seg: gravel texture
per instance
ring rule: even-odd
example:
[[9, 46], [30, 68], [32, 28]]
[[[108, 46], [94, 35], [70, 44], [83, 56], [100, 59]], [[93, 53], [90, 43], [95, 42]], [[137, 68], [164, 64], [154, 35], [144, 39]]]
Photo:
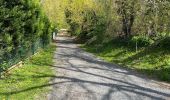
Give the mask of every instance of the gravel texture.
[[48, 96], [48, 100], [170, 100], [170, 89], [168, 85], [160, 83], [160, 82], [149, 79], [133, 71], [120, 67], [117, 65], [111, 64], [104, 61], [96, 57], [92, 54], [84, 51], [77, 46], [77, 44], [72, 43], [72, 38], [66, 37], [57, 37], [57, 49], [55, 53], [54, 62], [55, 60], [54, 70], [56, 71], [56, 75], [53, 80], [51, 84], [52, 86], [52, 90], [50, 94]]

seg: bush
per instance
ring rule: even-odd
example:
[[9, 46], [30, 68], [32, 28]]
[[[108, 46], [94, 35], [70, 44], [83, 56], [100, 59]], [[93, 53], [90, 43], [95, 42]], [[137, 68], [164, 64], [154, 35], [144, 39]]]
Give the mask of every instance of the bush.
[[[37, 41], [42, 40], [42, 44], [44, 48], [44, 46], [49, 44], [51, 40], [51, 35], [53, 28], [50, 22], [42, 10], [40, 5], [39, 0], [12, 0], [14, 1], [8, 0], [1, 0], [0, 3], [0, 50], [2, 51], [0, 55], [0, 65], [2, 66], [3, 70], [5, 68], [1, 65], [5, 65], [2, 62], [11, 63], [11, 61], [12, 57], [16, 56], [21, 60], [20, 56], [24, 56], [26, 55], [22, 55], [18, 56], [19, 50], [20, 49], [25, 48], [22, 50], [33, 50], [35, 53], [35, 45]], [[1, 66], [0, 68], [1, 70]]]
[[135, 45], [137, 43], [139, 47], [145, 47], [150, 45], [154, 43], [154, 40], [153, 40], [146, 36], [136, 36], [132, 37], [132, 38], [130, 42], [131, 44]]

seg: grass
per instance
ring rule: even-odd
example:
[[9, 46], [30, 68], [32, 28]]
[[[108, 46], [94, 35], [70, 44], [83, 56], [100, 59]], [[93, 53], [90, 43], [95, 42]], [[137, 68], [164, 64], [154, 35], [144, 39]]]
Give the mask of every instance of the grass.
[[165, 81], [170, 82], [170, 50], [166, 48], [159, 47], [158, 45], [154, 45], [147, 47], [141, 47], [136, 53], [135, 45], [128, 45], [125, 43], [115, 40], [114, 40], [109, 43], [107, 43], [97, 47], [93, 45], [91, 46], [87, 46], [85, 45], [81, 47], [87, 51], [93, 53], [99, 57], [109, 62], [115, 63], [128, 68], [136, 70], [144, 74], [146, 74], [150, 77], [163, 81]]
[[46, 100], [46, 96], [50, 89], [50, 88], [48, 85], [51, 78], [49, 77], [40, 77], [43, 76], [43, 73], [53, 76], [54, 74], [50, 65], [52, 65], [53, 53], [56, 47], [54, 45], [50, 45], [47, 49], [43, 50], [40, 51], [40, 52], [29, 59], [25, 60], [24, 63], [23, 67], [17, 68], [11, 71], [9, 75], [2, 79], [0, 79], [0, 100]]

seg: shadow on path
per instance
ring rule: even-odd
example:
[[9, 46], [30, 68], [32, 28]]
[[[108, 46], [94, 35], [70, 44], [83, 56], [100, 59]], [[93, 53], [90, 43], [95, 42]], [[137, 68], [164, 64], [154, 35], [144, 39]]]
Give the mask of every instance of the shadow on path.
[[[58, 49], [53, 60], [57, 62], [54, 66], [52, 66], [55, 71], [56, 69], [56, 76], [52, 76], [44, 73], [40, 73], [36, 72], [41, 76], [32, 76], [36, 79], [37, 78], [41, 78], [50, 77], [53, 79], [52, 83], [46, 84], [39, 86], [32, 87], [22, 90], [14, 91], [16, 90], [6, 93], [4, 93], [0, 92], [0, 95], [3, 95], [16, 94], [28, 91], [35, 89], [52, 86], [53, 88], [52, 92], [50, 95], [49, 100], [118, 100], [122, 99], [127, 100], [145, 100], [143, 99], [152, 100], [166, 100], [170, 99], [170, 89], [166, 89], [161, 87], [157, 84], [153, 82], [141, 75], [139, 75], [132, 71], [124, 68], [120, 68], [119, 66], [113, 64], [107, 63], [97, 58], [93, 55], [89, 53], [85, 52], [79, 48], [74, 44], [69, 42], [64, 37], [60, 37], [59, 40], [57, 40], [58, 45], [57, 47]], [[63, 39], [60, 41], [60, 38]], [[73, 40], [68, 40], [71, 41]]]

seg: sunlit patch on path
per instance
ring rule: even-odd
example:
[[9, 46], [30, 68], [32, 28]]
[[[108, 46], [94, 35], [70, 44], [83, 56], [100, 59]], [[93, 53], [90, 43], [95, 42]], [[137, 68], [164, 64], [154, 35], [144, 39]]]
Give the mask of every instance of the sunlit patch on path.
[[73, 43], [71, 38], [67, 37], [58, 37], [57, 40], [57, 50], [54, 57], [55, 65], [53, 66], [56, 72], [56, 76], [54, 76], [53, 85], [54, 83], [53, 88], [51, 92], [48, 97], [49, 100], [170, 100], [170, 89], [162, 87], [156, 82], [141, 76], [132, 71], [125, 69], [113, 64], [107, 63], [97, 58], [93, 55], [84, 51], [77, 47], [77, 45]]

